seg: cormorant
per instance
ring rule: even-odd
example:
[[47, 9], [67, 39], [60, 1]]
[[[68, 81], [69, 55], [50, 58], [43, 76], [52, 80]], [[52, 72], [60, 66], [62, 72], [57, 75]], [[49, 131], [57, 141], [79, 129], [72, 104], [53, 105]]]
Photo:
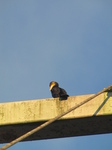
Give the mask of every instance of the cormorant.
[[50, 85], [50, 90], [53, 98], [55, 98], [59, 97], [60, 100], [66, 100], [69, 96], [65, 90], [61, 88], [60, 88], [58, 83], [54, 81], [50, 82], [50, 83], [49, 87]]

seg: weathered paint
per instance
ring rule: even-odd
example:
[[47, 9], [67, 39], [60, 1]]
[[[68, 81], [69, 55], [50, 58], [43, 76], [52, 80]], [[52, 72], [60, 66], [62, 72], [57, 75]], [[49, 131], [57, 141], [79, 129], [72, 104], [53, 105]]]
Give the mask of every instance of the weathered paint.
[[[0, 142], [7, 142], [14, 138], [13, 137], [17, 137], [25, 132], [26, 132], [30, 130], [38, 124], [38, 125], [42, 123], [43, 122], [55, 117], [60, 114], [66, 111], [77, 104], [78, 104], [83, 101], [89, 97], [93, 95], [94, 94], [87, 94], [89, 95], [74, 96], [70, 96], [67, 100], [63, 100], [61, 101], [57, 98], [52, 98], [37, 100], [31, 100], [14, 102], [2, 103], [0, 105]], [[40, 139], [58, 137], [63, 137], [79, 135], [84, 135], [100, 133], [108, 133], [112, 131], [112, 92], [108, 92], [110, 93], [104, 93], [95, 98], [87, 103], [66, 115], [61, 118], [60, 121], [58, 121], [44, 130], [44, 129], [38, 134], [33, 137], [33, 134], [28, 140], [36, 139]], [[100, 128], [99, 129], [98, 124], [102, 124]], [[68, 128], [68, 131], [64, 132], [65, 128], [67, 130]], [[9, 136], [7, 138], [7, 132]], [[12, 132], [14, 134], [12, 137]], [[98, 117], [93, 117], [93, 116], [97, 116]], [[97, 123], [95, 122], [97, 119]], [[60, 131], [56, 130], [61, 130], [61, 133]], [[109, 117], [104, 117], [107, 116]]]
[[[68, 100], [65, 100], [61, 101], [57, 98], [58, 99], [49, 99], [35, 100], [31, 100], [15, 102], [1, 103], [0, 106], [0, 125], [17, 124], [19, 123], [45, 121], [43, 120], [48, 120], [62, 113], [89, 97], [91, 94], [90, 95], [74, 96], [69, 97]], [[83, 117], [92, 116], [95, 112], [102, 104], [106, 99], [108, 99], [107, 100], [103, 106], [99, 110], [96, 115], [102, 115], [111, 114], [112, 112], [112, 97], [110, 92], [107, 96], [107, 93], [104, 93], [95, 98], [91, 101], [68, 114], [63, 117], [64, 118], [74, 118]]]

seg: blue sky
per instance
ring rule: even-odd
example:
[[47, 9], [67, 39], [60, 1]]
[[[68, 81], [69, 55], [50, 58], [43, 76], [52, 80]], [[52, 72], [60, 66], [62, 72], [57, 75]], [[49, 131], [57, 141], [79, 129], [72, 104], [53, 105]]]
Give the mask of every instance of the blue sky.
[[[112, 43], [112, 1], [97, 0], [91, 1], [87, 0], [83, 1], [65, 0], [58, 1], [44, 0], [24, 0], [14, 1], [16, 0], [5, 1], [1, 0], [0, 3], [0, 92], [0, 102], [18, 101], [32, 99], [38, 99], [51, 97], [51, 93], [49, 91], [49, 82], [53, 80], [59, 82], [61, 87], [65, 88], [69, 95], [77, 95], [95, 93], [111, 84], [112, 84]], [[67, 138], [26, 142], [19, 143], [10, 148], [12, 150], [29, 149], [33, 150], [38, 149], [70, 150], [74, 149], [81, 150], [86, 149], [97, 150], [101, 149], [104, 150], [108, 150], [112, 149], [112, 134], [106, 134], [104, 135], [85, 136], [79, 137]]]

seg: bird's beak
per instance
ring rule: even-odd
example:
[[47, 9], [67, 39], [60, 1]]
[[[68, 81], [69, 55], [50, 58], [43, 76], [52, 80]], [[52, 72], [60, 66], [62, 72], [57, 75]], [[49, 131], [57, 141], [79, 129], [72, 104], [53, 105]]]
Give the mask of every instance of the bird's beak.
[[54, 84], [52, 84], [49, 89], [50, 90], [53, 88]]
[[50, 86], [49, 90], [51, 90], [53, 88]]

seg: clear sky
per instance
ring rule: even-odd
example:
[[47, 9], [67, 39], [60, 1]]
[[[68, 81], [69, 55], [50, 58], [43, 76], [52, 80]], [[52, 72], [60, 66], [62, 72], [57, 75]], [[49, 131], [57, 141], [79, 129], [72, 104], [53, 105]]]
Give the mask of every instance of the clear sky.
[[[92, 1], [86, 0], [62, 0], [58, 1], [44, 0], [6, 0], [1, 0], [0, 3], [0, 102], [20, 101], [22, 100], [48, 98], [52, 96], [49, 90], [49, 82], [53, 80], [59, 82], [61, 87], [65, 88], [69, 95], [80, 95], [84, 94], [95, 93], [111, 84], [112, 84], [112, 16], [112, 0], [96, 0]], [[60, 150], [85, 150], [83, 149], [90, 150], [112, 150], [112, 134], [106, 134], [104, 135], [85, 136], [79, 137], [67, 138], [26, 142], [20, 142], [9, 149], [16, 150], [26, 149], [33, 150], [37, 149]]]

